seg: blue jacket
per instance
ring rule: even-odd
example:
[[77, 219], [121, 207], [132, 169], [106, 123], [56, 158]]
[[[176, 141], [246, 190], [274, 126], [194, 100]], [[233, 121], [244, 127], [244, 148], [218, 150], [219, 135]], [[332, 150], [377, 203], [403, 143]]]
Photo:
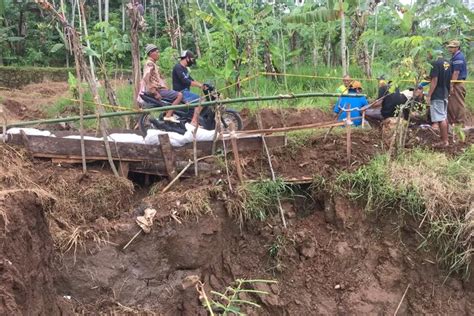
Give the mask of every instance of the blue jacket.
[[[340, 97], [338, 101], [335, 105], [333, 111], [337, 114], [342, 111], [339, 107], [346, 109], [362, 108], [364, 106], [368, 104], [366, 97], [359, 97], [351, 96], [351, 94], [355, 94], [355, 90], [349, 89], [349, 95], [344, 95]], [[362, 117], [362, 112], [358, 110], [350, 111], [350, 118]], [[346, 117], [346, 112], [342, 112], [338, 117], [338, 121], [343, 121]], [[354, 125], [358, 126], [362, 124], [362, 119], [358, 119], [353, 121]]]
[[459, 71], [458, 81], [459, 80], [465, 80], [467, 77], [467, 69], [466, 60], [462, 52], [458, 51], [452, 56], [451, 61], [452, 72]]

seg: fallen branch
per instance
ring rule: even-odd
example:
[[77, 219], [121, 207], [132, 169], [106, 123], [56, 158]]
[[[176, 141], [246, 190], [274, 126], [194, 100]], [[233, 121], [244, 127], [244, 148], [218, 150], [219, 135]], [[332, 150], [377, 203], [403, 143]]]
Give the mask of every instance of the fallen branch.
[[[236, 131], [236, 135], [243, 134], [269, 134], [279, 132], [283, 132], [299, 130], [315, 128], [327, 128], [332, 127], [343, 126], [346, 124], [342, 121], [340, 122], [329, 122], [315, 123], [304, 125], [287, 127], [267, 129], [251, 130]], [[361, 117], [354, 117], [356, 118], [352, 118], [352, 120], [361, 119]]]
[[198, 161], [213, 157], [215, 156], [206, 156], [204, 157], [198, 158], [193, 161], [189, 160], [188, 164], [184, 167], [176, 177], [162, 190], [162, 193], [165, 193], [186, 171], [193, 163], [196, 164], [197, 164]]
[[398, 312], [405, 297], [410, 286], [410, 284], [408, 284], [404, 293], [398, 305], [396, 310], [395, 311], [394, 316], [396, 316]]
[[122, 249], [123, 250], [125, 250], [133, 241], [135, 239], [141, 234], [142, 230], [141, 230], [137, 232], [130, 240]]

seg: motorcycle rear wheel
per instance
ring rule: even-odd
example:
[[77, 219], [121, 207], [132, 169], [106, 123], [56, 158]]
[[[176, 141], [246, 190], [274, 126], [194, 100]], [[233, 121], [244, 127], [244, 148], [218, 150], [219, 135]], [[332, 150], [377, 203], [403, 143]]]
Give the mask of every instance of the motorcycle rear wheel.
[[237, 111], [227, 109], [222, 113], [221, 118], [221, 120], [223, 124], [224, 129], [229, 129], [231, 121], [232, 123], [233, 121], [236, 130], [242, 130], [243, 128], [243, 123], [242, 119]]

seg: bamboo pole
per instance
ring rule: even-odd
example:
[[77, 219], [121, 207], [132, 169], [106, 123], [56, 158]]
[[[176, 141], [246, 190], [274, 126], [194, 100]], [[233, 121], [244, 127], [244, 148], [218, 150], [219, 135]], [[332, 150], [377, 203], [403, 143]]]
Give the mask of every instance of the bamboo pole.
[[[77, 83], [76, 83], [79, 95], [80, 122], [80, 142], [82, 162], [83, 171], [84, 175], [87, 171], [86, 157], [85, 153], [84, 130], [84, 107], [83, 96], [82, 77], [80, 65], [79, 60], [78, 58], [75, 58], [75, 65], [76, 71]], [[76, 53], [76, 50], [74, 50], [74, 53]]]
[[[261, 136], [264, 149], [265, 149], [266, 154], [270, 170], [271, 171], [272, 181], [276, 181], [276, 176], [273, 168], [272, 163], [270, 152], [266, 143], [265, 136], [262, 134]], [[287, 227], [286, 221], [285, 217], [284, 210], [282, 206], [280, 197], [279, 194], [277, 197], [277, 201], [283, 225], [286, 230]], [[257, 126], [261, 129], [263, 129], [263, 125], [260, 114], [258, 112], [256, 116], [257, 122]]]
[[[351, 133], [351, 129], [352, 121], [350, 116], [351, 114], [350, 110], [346, 110], [346, 118], [344, 122], [345, 123], [346, 133], [346, 139], [347, 163], [349, 167], [351, 164], [351, 154], [352, 148]], [[349, 107], [350, 109], [350, 104]]]
[[[211, 101], [202, 102], [200, 106], [214, 106], [220, 104], [229, 104], [251, 102], [271, 101], [272, 100], [290, 99], [316, 97], [335, 97], [340, 96], [340, 94], [334, 93], [305, 93], [301, 94], [282, 95], [274, 96], [248, 97], [234, 99]], [[184, 105], [162, 106], [164, 107], [144, 109], [137, 111], [130, 111], [110, 112], [86, 115], [84, 115], [84, 119], [93, 119], [124, 116], [127, 115], [135, 115], [153, 112], [161, 112], [170, 110], [187, 109], [193, 108], [199, 106], [199, 104], [182, 104]], [[21, 127], [42, 124], [52, 124], [64, 122], [80, 121], [80, 116], [72, 116], [70, 117], [60, 118], [18, 122], [14, 122], [6, 127], [8, 128], [13, 127]], [[353, 97], [364, 97], [367, 95], [359, 94], [355, 95], [349, 95]]]
[[231, 135], [230, 140], [231, 138], [231, 144], [235, 162], [238, 177], [241, 184], [243, 183], [243, 175], [240, 158], [238, 146], [236, 136], [235, 130], [235, 126], [233, 122], [231, 122], [230, 125]]

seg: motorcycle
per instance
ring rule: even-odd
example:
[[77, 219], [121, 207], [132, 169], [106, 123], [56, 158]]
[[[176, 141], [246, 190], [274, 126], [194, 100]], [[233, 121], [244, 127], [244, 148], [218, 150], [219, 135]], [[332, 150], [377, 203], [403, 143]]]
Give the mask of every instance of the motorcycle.
[[[162, 112], [158, 115], [152, 112], [145, 113], [140, 116], [138, 121], [139, 129], [144, 136], [149, 128], [162, 130], [170, 132], [176, 132], [183, 135], [186, 131], [185, 124], [191, 122], [194, 112], [194, 108], [189, 109], [180, 109], [174, 110], [174, 116], [180, 121], [177, 123], [167, 122], [163, 120], [164, 112]], [[221, 119], [224, 129], [228, 129], [232, 121], [237, 131], [243, 129], [243, 123], [242, 119], [237, 111], [230, 109], [225, 109], [221, 114]], [[207, 106], [202, 108], [199, 119], [199, 125], [206, 130], [213, 130], [216, 128], [215, 115], [215, 109], [211, 106]], [[146, 93], [142, 93], [140, 96], [144, 102], [141, 106], [146, 109], [166, 106], [171, 105], [172, 100], [163, 99], [159, 100]], [[211, 84], [204, 84], [202, 90], [205, 97], [205, 101], [213, 101], [218, 100], [219, 94]]]

